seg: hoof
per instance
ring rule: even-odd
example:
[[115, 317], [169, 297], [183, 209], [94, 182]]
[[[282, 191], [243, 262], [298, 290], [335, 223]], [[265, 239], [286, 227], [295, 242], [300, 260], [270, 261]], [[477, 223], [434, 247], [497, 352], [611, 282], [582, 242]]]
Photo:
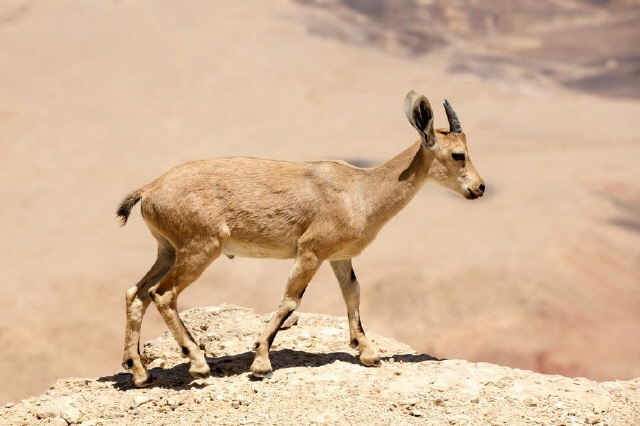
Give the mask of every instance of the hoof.
[[189, 372], [192, 377], [196, 379], [205, 379], [209, 377], [210, 377], [210, 368], [205, 363], [205, 368], [195, 368], [193, 365], [189, 370]]
[[189, 370], [190, 375], [195, 379], [205, 379], [210, 377], [210, 373], [208, 372], [190, 371]]
[[262, 375], [259, 375], [255, 373], [252, 372], [251, 375], [254, 379], [270, 379], [273, 375], [273, 373], [271, 372], [265, 374], [261, 373], [260, 374]]
[[259, 378], [268, 378], [272, 376], [272, 369], [270, 361], [268, 359], [258, 358], [256, 357], [253, 362], [250, 369], [253, 376]]
[[153, 383], [153, 377], [149, 374], [147, 373], [146, 377], [140, 378], [142, 379], [136, 379], [134, 376], [134, 385], [139, 388], [147, 387]]
[[376, 350], [369, 350], [362, 352], [359, 358], [361, 363], [366, 366], [372, 366], [377, 367], [381, 365], [380, 356]]

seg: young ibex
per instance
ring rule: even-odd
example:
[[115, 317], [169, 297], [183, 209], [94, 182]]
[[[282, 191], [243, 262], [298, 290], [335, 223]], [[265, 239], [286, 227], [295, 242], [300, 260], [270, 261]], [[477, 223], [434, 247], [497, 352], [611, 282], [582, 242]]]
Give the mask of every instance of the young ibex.
[[255, 377], [266, 377], [272, 372], [268, 351], [281, 325], [299, 305], [305, 289], [324, 260], [329, 261], [338, 280], [347, 308], [351, 344], [358, 349], [360, 362], [367, 366], [379, 364], [380, 355], [364, 334], [359, 313], [360, 287], [350, 261], [372, 242], [382, 227], [407, 204], [424, 184], [431, 180], [471, 200], [483, 196], [485, 186], [469, 158], [465, 136], [455, 113], [446, 99], [444, 105], [450, 128], [434, 130], [433, 111], [427, 99], [411, 91], [405, 98], [405, 113], [421, 139], [383, 165], [369, 169], [358, 168], [341, 161], [289, 162], [249, 158], [229, 158], [189, 162], [175, 167], [149, 184], [129, 194], [122, 202], [117, 212], [124, 226], [134, 205], [140, 200], [143, 218], [158, 244], [158, 257], [150, 271], [126, 295], [127, 317], [123, 366], [132, 370], [135, 386], [144, 386], [152, 379], [141, 362], [139, 350], [140, 329], [144, 313], [152, 299], [183, 353], [190, 358], [190, 374], [195, 378], [207, 377], [210, 370], [204, 355], [178, 316], [177, 296], [204, 272], [209, 264], [221, 255], [260, 258], [295, 259], [279, 307], [254, 345], [255, 357], [250, 370]]

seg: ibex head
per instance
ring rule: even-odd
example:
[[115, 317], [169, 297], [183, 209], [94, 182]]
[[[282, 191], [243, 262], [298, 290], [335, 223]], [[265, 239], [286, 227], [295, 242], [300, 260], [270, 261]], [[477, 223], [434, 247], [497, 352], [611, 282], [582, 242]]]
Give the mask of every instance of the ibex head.
[[485, 190], [485, 184], [478, 174], [469, 156], [465, 135], [456, 114], [447, 100], [443, 103], [449, 123], [449, 130], [443, 129], [434, 129], [433, 111], [426, 97], [410, 91], [405, 98], [405, 112], [409, 121], [418, 132], [421, 138], [424, 148], [431, 150], [434, 154], [434, 158], [428, 173], [428, 177], [437, 183], [470, 200], [481, 197]]

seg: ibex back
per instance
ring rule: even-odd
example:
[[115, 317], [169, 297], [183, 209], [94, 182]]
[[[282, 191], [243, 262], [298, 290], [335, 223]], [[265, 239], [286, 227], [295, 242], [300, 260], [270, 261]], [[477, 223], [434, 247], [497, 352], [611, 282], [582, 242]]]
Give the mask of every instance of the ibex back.
[[269, 349], [281, 325], [299, 305], [305, 289], [324, 260], [329, 261], [339, 283], [347, 308], [351, 344], [358, 349], [360, 362], [367, 366], [379, 364], [380, 356], [365, 335], [359, 316], [359, 285], [350, 260], [373, 241], [383, 225], [401, 210], [427, 181], [433, 181], [469, 199], [475, 199], [483, 195], [485, 186], [470, 160], [465, 137], [455, 113], [446, 100], [444, 105], [450, 126], [449, 130], [434, 129], [433, 111], [427, 99], [411, 91], [405, 99], [405, 112], [409, 121], [419, 134], [420, 139], [395, 157], [378, 167], [367, 169], [358, 168], [341, 161], [289, 162], [249, 158], [229, 158], [189, 162], [176, 167], [149, 184], [129, 194], [122, 202], [117, 213], [125, 224], [134, 205], [140, 200], [142, 217], [158, 243], [157, 259], [149, 271], [126, 295], [127, 316], [123, 366], [132, 370], [135, 386], [145, 386], [152, 379], [141, 361], [139, 350], [140, 327], [146, 307], [153, 301], [183, 352], [190, 360], [189, 372], [196, 378], [208, 376], [210, 370], [204, 355], [178, 316], [177, 296], [201, 275], [210, 263], [221, 255], [260, 258], [295, 259], [279, 307], [254, 345], [255, 357], [250, 370], [255, 377], [267, 377], [272, 371]]

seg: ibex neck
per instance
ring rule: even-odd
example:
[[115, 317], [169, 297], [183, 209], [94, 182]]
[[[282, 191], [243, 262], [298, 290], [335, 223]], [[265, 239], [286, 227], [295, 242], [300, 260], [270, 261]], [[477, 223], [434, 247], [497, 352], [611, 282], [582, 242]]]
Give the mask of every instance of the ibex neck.
[[425, 183], [434, 156], [433, 152], [423, 147], [422, 143], [418, 141], [395, 157], [383, 164], [371, 170], [371, 176], [370, 185], [367, 189], [366, 195], [370, 204], [371, 209], [369, 213], [371, 218], [383, 224], [400, 211], [414, 196]]

